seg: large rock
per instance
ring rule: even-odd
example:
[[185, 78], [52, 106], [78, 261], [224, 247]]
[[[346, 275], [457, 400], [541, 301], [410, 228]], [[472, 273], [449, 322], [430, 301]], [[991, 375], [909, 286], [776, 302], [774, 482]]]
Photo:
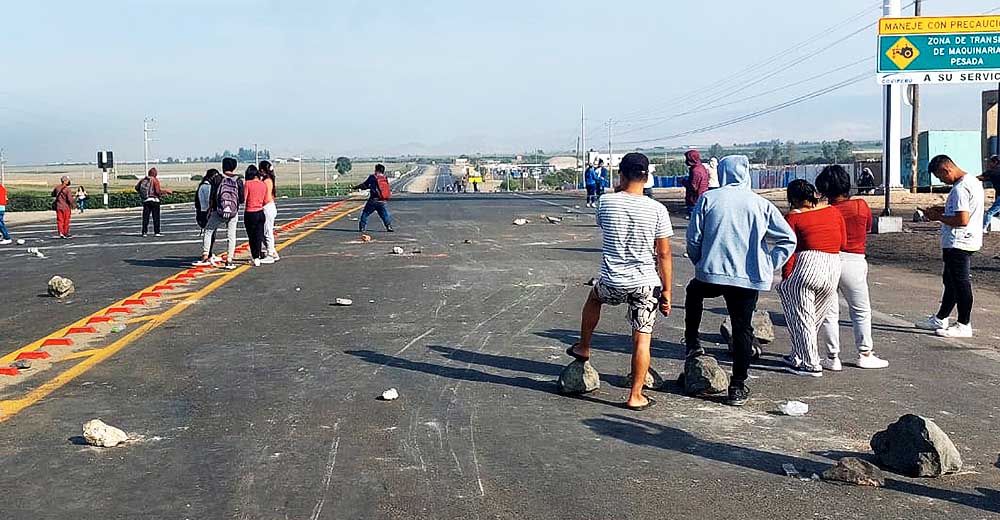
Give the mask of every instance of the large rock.
[[730, 382], [728, 374], [720, 367], [716, 359], [708, 355], [702, 355], [685, 360], [684, 372], [679, 380], [687, 395], [716, 394], [727, 390]]
[[[645, 388], [653, 390], [659, 390], [665, 382], [660, 374], [656, 370], [649, 366], [644, 383]], [[628, 384], [631, 384], [632, 380], [632, 375], [630, 372], [626, 377]]]
[[582, 394], [596, 391], [600, 386], [600, 377], [598, 372], [593, 367], [589, 361], [575, 360], [564, 369], [560, 375], [558, 383], [560, 392], [564, 394]]
[[[752, 319], [752, 326], [754, 330], [754, 336], [760, 344], [769, 344], [775, 340], [775, 332], [773, 324], [767, 311], [759, 310], [754, 312]], [[729, 316], [727, 316], [720, 326], [720, 334], [725, 342], [731, 346], [732, 342], [731, 333], [732, 328]]]
[[103, 447], [114, 447], [128, 440], [128, 436], [124, 431], [109, 425], [97, 419], [86, 422], [83, 426], [83, 436], [87, 443], [94, 446]]
[[822, 478], [827, 481], [842, 482], [860, 486], [883, 487], [885, 482], [884, 474], [878, 467], [867, 461], [853, 457], [848, 457], [840, 460], [832, 467], [823, 472]]
[[62, 298], [74, 292], [75, 288], [73, 282], [69, 279], [57, 275], [52, 277], [49, 281], [47, 290], [49, 295], [58, 298]]
[[870, 443], [872, 449], [881, 464], [902, 474], [917, 477], [935, 477], [960, 471], [962, 466], [961, 455], [948, 436], [931, 420], [916, 415], [908, 414], [874, 435]]

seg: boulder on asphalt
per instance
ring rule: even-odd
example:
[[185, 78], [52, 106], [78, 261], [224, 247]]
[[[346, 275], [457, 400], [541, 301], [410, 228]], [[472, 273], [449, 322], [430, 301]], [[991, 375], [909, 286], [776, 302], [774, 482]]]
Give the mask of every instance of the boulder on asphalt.
[[721, 368], [715, 358], [707, 354], [690, 358], [685, 361], [684, 371], [679, 379], [685, 393], [689, 395], [718, 394], [727, 390], [730, 382], [728, 374]]
[[960, 471], [962, 467], [961, 455], [950, 439], [932, 420], [912, 414], [908, 414], [901, 417], [895, 422], [873, 436], [870, 443], [872, 450], [882, 465], [902, 474], [915, 477], [936, 477]]
[[56, 275], [49, 280], [47, 290], [49, 295], [60, 299], [75, 292], [75, 287], [72, 281], [68, 278], [66, 278]]
[[[644, 385], [645, 388], [653, 390], [659, 390], [665, 382], [661, 375], [653, 368], [649, 367], [645, 378]], [[628, 384], [631, 384], [632, 380], [632, 375], [630, 372], [626, 377]]]
[[[754, 330], [754, 337], [762, 344], [768, 344], [774, 341], [775, 337], [775, 333], [773, 323], [770, 318], [768, 311], [760, 310], [754, 312], [751, 324]], [[727, 316], [720, 326], [720, 334], [725, 342], [731, 345], [731, 331], [732, 329], [730, 320]]]
[[878, 467], [867, 461], [853, 457], [846, 457], [838, 461], [835, 465], [823, 472], [822, 479], [827, 481], [851, 484], [860, 486], [879, 487], [883, 487], [885, 482], [884, 474]]
[[83, 436], [87, 443], [93, 446], [104, 447], [113, 447], [125, 442], [128, 440], [128, 436], [124, 431], [109, 425], [97, 419], [86, 422], [83, 426]]
[[567, 394], [583, 394], [592, 392], [598, 390], [600, 386], [600, 377], [598, 372], [593, 367], [589, 361], [574, 360], [562, 372], [559, 377], [558, 384], [560, 393]]

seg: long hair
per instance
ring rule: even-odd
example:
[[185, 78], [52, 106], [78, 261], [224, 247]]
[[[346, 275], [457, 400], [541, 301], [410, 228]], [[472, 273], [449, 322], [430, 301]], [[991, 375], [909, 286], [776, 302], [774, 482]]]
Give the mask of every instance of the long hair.
[[270, 179], [272, 183], [271, 196], [276, 199], [276, 178], [272, 164], [266, 160], [262, 160], [259, 164], [258, 170], [263, 181], [264, 180]]

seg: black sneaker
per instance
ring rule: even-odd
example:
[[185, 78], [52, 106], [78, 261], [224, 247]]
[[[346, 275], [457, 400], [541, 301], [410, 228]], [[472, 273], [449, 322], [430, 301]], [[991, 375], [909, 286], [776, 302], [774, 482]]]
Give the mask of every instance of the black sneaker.
[[386, 231], [390, 233], [394, 233], [395, 232], [393, 228], [392, 227], [388, 227], [387, 226]]
[[730, 386], [728, 390], [728, 395], [724, 403], [730, 406], [739, 407], [744, 406], [749, 399], [751, 394], [749, 387], [744, 383], [734, 386]]
[[699, 340], [692, 340], [694, 341], [685, 340], [686, 350], [686, 359], [691, 359], [702, 356], [706, 355], [706, 352], [702, 346]]

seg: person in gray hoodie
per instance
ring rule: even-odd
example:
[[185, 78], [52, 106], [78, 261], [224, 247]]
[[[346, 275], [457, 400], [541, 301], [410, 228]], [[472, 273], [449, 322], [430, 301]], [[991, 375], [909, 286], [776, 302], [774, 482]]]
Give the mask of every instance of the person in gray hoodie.
[[685, 307], [685, 341], [689, 359], [706, 353], [700, 346], [699, 331], [705, 299], [723, 296], [731, 319], [734, 360], [733, 374], [725, 403], [734, 406], [743, 406], [749, 398], [750, 391], [746, 384], [752, 354], [753, 328], [751, 323], [760, 291], [771, 290], [774, 271], [784, 265], [796, 248], [796, 237], [783, 215], [771, 202], [752, 192], [748, 157], [734, 154], [721, 159], [718, 167], [720, 188], [703, 193], [693, 208], [686, 236], [687, 253], [695, 268], [695, 278], [687, 285]]

